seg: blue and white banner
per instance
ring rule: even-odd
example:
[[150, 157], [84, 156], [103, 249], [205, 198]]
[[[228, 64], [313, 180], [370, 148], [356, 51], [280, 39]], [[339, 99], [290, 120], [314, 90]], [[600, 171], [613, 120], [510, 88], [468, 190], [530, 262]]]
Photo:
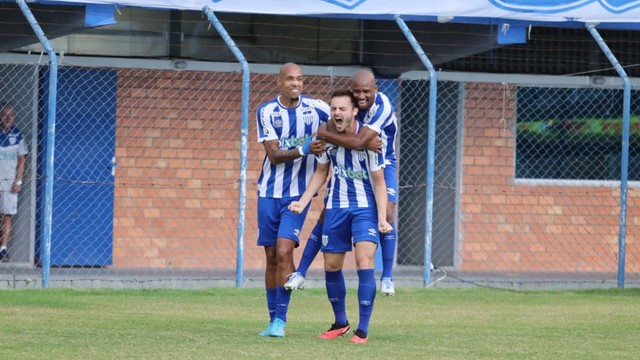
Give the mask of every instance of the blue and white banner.
[[462, 0], [244, 0], [61, 0], [56, 1], [60, 3], [75, 3], [113, 4], [127, 6], [190, 10], [201, 10], [208, 7], [217, 12], [294, 15], [383, 19], [393, 19], [397, 14], [408, 20], [431, 20], [465, 22], [472, 18], [477, 22], [485, 22], [489, 19], [499, 19], [520, 20], [528, 22], [568, 22], [591, 23], [640, 23], [640, 0]]

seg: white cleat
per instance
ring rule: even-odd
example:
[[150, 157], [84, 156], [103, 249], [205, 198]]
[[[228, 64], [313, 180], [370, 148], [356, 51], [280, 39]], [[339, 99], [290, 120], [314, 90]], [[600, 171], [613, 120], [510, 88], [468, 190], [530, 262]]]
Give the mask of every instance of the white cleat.
[[300, 290], [304, 289], [304, 288], [306, 281], [304, 277], [299, 272], [295, 272], [288, 275], [288, 281], [284, 284], [284, 288], [287, 290]]
[[382, 278], [381, 281], [381, 294], [384, 296], [393, 296], [395, 295], [395, 291], [394, 284], [391, 278]]

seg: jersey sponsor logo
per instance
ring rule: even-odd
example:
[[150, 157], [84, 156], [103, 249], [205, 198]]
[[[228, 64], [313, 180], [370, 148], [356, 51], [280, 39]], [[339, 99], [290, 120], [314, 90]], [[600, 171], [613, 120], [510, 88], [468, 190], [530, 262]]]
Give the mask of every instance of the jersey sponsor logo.
[[594, 3], [599, 3], [601, 7], [612, 13], [623, 13], [640, 6], [640, 0], [488, 0], [496, 7], [510, 11], [528, 13], [558, 13], [587, 6]]
[[347, 168], [340, 166], [335, 165], [333, 169], [335, 175], [343, 178], [354, 179], [368, 179], [368, 175], [366, 170], [357, 170], [357, 171], [351, 168]]
[[4, 152], [0, 152], [0, 160], [16, 160], [17, 158], [17, 153], [15, 152], [6, 152], [2, 151]]
[[305, 136], [300, 138], [293, 136], [291, 136], [287, 138], [281, 138], [280, 141], [280, 148], [291, 148], [301, 146], [307, 143], [307, 142], [311, 142], [312, 140], [311, 136], [309, 134], [305, 134]]
[[324, 0], [325, 2], [336, 5], [349, 10], [354, 9], [369, 0]]

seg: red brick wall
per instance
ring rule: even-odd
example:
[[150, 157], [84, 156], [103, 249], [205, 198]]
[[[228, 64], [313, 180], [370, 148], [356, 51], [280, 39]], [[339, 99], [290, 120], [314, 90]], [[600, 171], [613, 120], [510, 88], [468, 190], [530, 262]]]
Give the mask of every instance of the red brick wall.
[[[116, 140], [117, 169], [116, 174], [114, 235], [114, 267], [195, 268], [234, 268], [236, 257], [241, 111], [241, 74], [181, 72], [136, 69], [119, 71]], [[464, 115], [460, 237], [457, 250], [459, 270], [472, 271], [583, 271], [587, 272], [616, 271], [619, 205], [618, 187], [581, 187], [517, 184], [514, 179], [514, 130], [516, 88], [500, 84], [468, 83], [466, 87]], [[256, 186], [264, 153], [262, 146], [256, 142], [255, 109], [278, 92], [273, 75], [252, 74], [249, 126], [245, 244], [245, 268], [264, 268], [263, 249], [255, 245], [257, 237], [256, 210]], [[637, 189], [629, 191], [627, 239], [627, 271], [640, 272], [638, 241], [640, 217]], [[307, 79], [307, 93], [314, 96], [328, 95], [333, 88], [344, 87], [344, 79], [318, 79]], [[322, 207], [321, 196], [314, 201], [301, 236], [303, 247]], [[354, 267], [352, 256], [347, 256], [347, 267]], [[322, 260], [318, 258], [313, 267], [321, 268]], [[297, 262], [302, 252], [301, 247], [295, 254]]]
[[[114, 232], [114, 267], [191, 268], [210, 268], [233, 269], [236, 263], [236, 255], [241, 137], [241, 73], [200, 73], [133, 69], [119, 71], [117, 113], [116, 146], [117, 166], [116, 170]], [[255, 111], [259, 105], [275, 96], [278, 91], [274, 75], [252, 74], [251, 111], [249, 115], [245, 242], [244, 250], [245, 268], [264, 268], [264, 249], [257, 246], [256, 187], [264, 155], [263, 146], [256, 142]], [[301, 236], [303, 246], [319, 215], [322, 204], [319, 196], [313, 203]], [[329, 79], [325, 79], [308, 88], [311, 95], [326, 86]], [[322, 267], [322, 261], [319, 257], [312, 268]], [[296, 254], [296, 262], [302, 252], [302, 247]]]
[[[513, 133], [515, 117], [516, 91], [514, 87], [501, 84], [468, 83], [465, 88], [461, 204], [460, 270], [473, 271], [596, 272], [617, 272], [619, 204], [619, 186], [612, 187], [552, 186], [521, 184], [515, 183], [515, 137]], [[627, 271], [637, 272], [640, 268], [638, 242], [640, 217], [638, 191], [631, 189], [628, 199], [627, 255]]]

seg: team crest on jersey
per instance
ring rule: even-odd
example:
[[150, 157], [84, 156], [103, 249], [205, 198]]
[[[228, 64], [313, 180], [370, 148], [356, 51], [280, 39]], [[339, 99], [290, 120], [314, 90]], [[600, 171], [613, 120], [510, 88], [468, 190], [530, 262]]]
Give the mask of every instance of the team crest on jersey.
[[331, 156], [336, 156], [337, 154], [338, 148], [333, 144], [328, 143], [326, 149], [326, 150], [330, 157]]
[[17, 142], [17, 137], [15, 136], [10, 136], [9, 139], [9, 141], [11, 145], [15, 145]]
[[362, 161], [366, 160], [367, 156], [367, 152], [365, 151], [358, 151], [357, 154], [358, 161]]
[[378, 111], [379, 105], [374, 103], [367, 113], [363, 122], [364, 124], [368, 124]]
[[369, 0], [324, 0], [325, 2], [336, 5], [349, 10], [354, 9]]
[[328, 244], [328, 235], [323, 234], [322, 237], [322, 246], [325, 246], [325, 248]]
[[314, 113], [313, 109], [309, 108], [307, 108], [302, 110], [302, 118], [306, 125], [311, 125], [314, 119]]
[[558, 13], [587, 6], [593, 3], [599, 3], [603, 8], [612, 13], [622, 13], [640, 6], [640, 0], [552, 0], [488, 0], [495, 6], [502, 9], [518, 12], [535, 13]]
[[282, 127], [284, 122], [282, 118], [281, 114], [278, 110], [277, 112], [273, 112], [271, 115], [271, 121], [274, 127], [279, 128], [281, 128]]

